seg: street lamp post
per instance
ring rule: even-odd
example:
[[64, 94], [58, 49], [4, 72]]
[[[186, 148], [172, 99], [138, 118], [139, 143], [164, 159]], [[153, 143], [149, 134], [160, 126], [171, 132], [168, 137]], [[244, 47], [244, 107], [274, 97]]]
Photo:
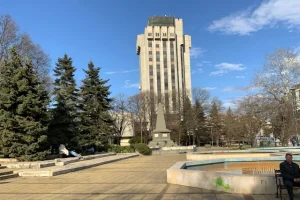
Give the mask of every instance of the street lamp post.
[[141, 137], [140, 135], [141, 139], [141, 143], [143, 143], [142, 138], [142, 114], [141, 109], [142, 103], [141, 102], [142, 102], [141, 87], [139, 87], [140, 94], [140, 103], [139, 108], [140, 122], [140, 131]]

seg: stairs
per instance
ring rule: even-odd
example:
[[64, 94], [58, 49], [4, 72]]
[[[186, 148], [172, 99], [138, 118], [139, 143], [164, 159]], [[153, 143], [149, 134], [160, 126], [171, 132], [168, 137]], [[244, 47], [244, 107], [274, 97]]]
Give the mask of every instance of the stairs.
[[0, 164], [0, 180], [3, 180], [17, 177], [19, 176], [18, 173], [12, 173], [14, 172], [10, 169], [7, 169], [6, 166], [1, 166]]

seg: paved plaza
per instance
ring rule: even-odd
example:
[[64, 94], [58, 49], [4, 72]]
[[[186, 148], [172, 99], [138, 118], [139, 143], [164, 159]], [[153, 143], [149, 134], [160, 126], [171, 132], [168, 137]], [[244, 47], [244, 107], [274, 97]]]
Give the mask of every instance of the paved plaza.
[[[201, 189], [175, 185], [167, 184], [166, 170], [176, 162], [185, 160], [185, 154], [167, 155], [141, 156], [104, 165], [58, 176], [50, 177], [21, 177], [0, 181], [0, 199], [7, 199], [11, 200], [16, 199], [29, 200], [33, 199], [37, 200], [70, 199], [91, 199], [95, 200], [98, 199], [141, 200], [177, 199], [196, 200], [271, 200], [276, 199], [274, 195], [241, 195], [222, 193]], [[300, 199], [300, 194], [297, 194], [296, 199]]]

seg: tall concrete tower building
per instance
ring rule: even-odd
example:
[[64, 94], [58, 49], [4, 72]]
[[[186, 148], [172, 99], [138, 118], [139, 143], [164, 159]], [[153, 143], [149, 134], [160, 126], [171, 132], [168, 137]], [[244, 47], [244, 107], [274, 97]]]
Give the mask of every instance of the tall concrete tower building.
[[139, 55], [140, 75], [140, 82], [141, 92], [149, 92], [157, 95], [159, 102], [165, 103], [166, 108], [172, 112], [177, 110], [183, 95], [188, 96], [191, 100], [191, 84], [190, 61], [191, 35], [184, 35], [183, 28], [183, 20], [181, 19], [167, 16], [153, 16], [148, 19], [148, 23], [143, 34], [137, 35], [137, 54]]

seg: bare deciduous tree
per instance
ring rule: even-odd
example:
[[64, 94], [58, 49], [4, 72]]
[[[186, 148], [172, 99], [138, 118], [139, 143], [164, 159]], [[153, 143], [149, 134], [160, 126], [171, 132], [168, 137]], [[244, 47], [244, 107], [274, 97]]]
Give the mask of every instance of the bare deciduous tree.
[[300, 56], [289, 49], [280, 49], [275, 51], [274, 55], [267, 55], [266, 60], [263, 71], [256, 73], [253, 83], [254, 87], [259, 88], [267, 95], [271, 95], [274, 99], [278, 101], [282, 101], [282, 97], [287, 94], [289, 94], [289, 89], [300, 82]]
[[49, 74], [50, 65], [51, 62], [49, 56], [43, 51], [41, 47], [33, 42], [30, 37], [27, 33], [20, 33], [19, 28], [16, 22], [12, 19], [10, 15], [2, 15], [0, 18], [0, 64], [6, 59], [8, 59], [9, 55], [9, 50], [15, 45], [17, 53], [25, 58], [30, 59], [35, 69], [37, 69], [41, 79], [45, 84], [47, 90], [50, 91], [51, 89], [51, 84], [52, 80]]
[[122, 137], [126, 129], [130, 127], [130, 126], [133, 127], [133, 119], [132, 114], [133, 113], [129, 112], [128, 103], [128, 99], [124, 94], [120, 94], [113, 98], [112, 107], [113, 108], [110, 112], [110, 114], [113, 120], [113, 127], [115, 131], [115, 135], [117, 139], [117, 143], [119, 144]]

